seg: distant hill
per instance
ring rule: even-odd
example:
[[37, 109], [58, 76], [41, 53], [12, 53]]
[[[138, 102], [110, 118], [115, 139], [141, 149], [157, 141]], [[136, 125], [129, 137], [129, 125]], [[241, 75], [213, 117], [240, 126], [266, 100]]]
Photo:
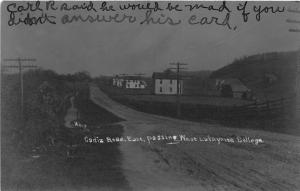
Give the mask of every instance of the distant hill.
[[180, 72], [181, 76], [184, 77], [200, 79], [204, 79], [208, 78], [211, 74], [212, 72], [207, 70], [203, 70], [201, 71], [184, 71]]
[[212, 72], [203, 70], [204, 71], [185, 71], [181, 72], [181, 75], [184, 80], [183, 84], [184, 90], [183, 89], [183, 94], [188, 95], [210, 96], [215, 96], [219, 93], [215, 91], [214, 86], [214, 81], [210, 79], [209, 78]]
[[297, 51], [291, 51], [289, 52], [277, 52], [267, 53], [244, 57], [236, 60], [232, 63], [218, 70], [211, 73], [210, 77], [211, 79], [226, 78], [237, 78], [241, 80], [244, 84], [252, 90], [254, 94], [261, 99], [273, 99], [290, 96], [293, 94], [295, 85], [296, 77]]

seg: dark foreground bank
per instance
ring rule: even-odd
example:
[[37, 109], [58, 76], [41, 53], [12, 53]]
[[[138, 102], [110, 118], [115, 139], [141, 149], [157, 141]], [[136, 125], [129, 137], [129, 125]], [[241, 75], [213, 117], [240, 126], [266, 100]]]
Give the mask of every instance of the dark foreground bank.
[[[33, 112], [28, 112], [25, 125], [23, 125], [25, 131], [21, 134], [12, 133], [19, 131], [15, 121], [11, 116], [18, 110], [17, 103], [13, 100], [17, 100], [17, 88], [13, 88], [17, 80], [2, 85], [7, 88], [4, 93], [11, 95], [11, 99], [2, 96], [2, 102], [17, 108], [5, 109], [6, 113], [2, 121], [1, 178], [1, 190], [40, 190], [38, 191], [48, 190], [130, 190], [121, 168], [122, 156], [119, 150], [119, 144], [105, 144], [107, 145], [85, 143], [83, 138], [87, 135], [96, 136], [110, 136], [112, 137], [121, 136], [123, 132], [123, 126], [114, 123], [122, 120], [91, 102], [89, 99], [88, 87], [87, 83], [71, 83], [71, 87], [63, 80], [58, 80], [54, 83], [53, 79], [60, 77], [53, 73], [46, 79], [40, 79], [45, 75], [43, 71], [35, 73], [29, 75], [36, 84], [26, 87], [28, 93], [25, 104], [27, 109], [33, 108], [43, 115], [33, 115]], [[75, 105], [81, 114], [77, 121], [87, 125], [88, 130], [79, 128], [69, 129], [64, 126], [64, 120], [65, 110], [71, 105], [68, 103], [70, 96], [76, 95]], [[51, 89], [51, 94], [60, 104], [50, 105], [47, 103], [42, 104], [38, 95], [40, 91], [33, 91], [39, 87], [45, 87], [60, 87]], [[53, 111], [61, 105], [63, 106], [61, 110], [57, 112]], [[67, 92], [61, 92], [67, 87], [69, 87]], [[47, 113], [49, 107], [54, 110]], [[56, 123], [49, 123], [54, 120]], [[47, 79], [47, 84], [43, 82]], [[13, 134], [16, 138], [11, 138]], [[16, 79], [13, 75], [12, 80]]]

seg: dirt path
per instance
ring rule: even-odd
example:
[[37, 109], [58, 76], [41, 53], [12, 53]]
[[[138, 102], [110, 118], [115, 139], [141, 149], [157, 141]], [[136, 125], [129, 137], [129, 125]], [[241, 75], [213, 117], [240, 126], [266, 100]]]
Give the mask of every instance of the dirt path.
[[65, 118], [64, 117], [65, 122], [65, 126], [69, 128], [72, 128], [71, 122], [77, 119], [78, 112], [77, 107], [76, 109], [74, 105], [75, 103], [74, 104], [75, 97], [73, 96], [69, 98], [71, 99], [70, 100], [71, 106], [67, 111]]
[[127, 121], [120, 122], [125, 128], [124, 135], [134, 136], [182, 134], [197, 136], [245, 136], [262, 139], [265, 143], [257, 145], [250, 144], [202, 143], [183, 143], [170, 145], [162, 144], [124, 143], [120, 146], [123, 156], [123, 168], [125, 176], [133, 190], [248, 190], [300, 190], [300, 138], [295, 136], [252, 130], [228, 128], [220, 125], [216, 125], [179, 120], [140, 112], [133, 110], [112, 100], [98, 88], [91, 83], [90, 90], [91, 100], [95, 103]]

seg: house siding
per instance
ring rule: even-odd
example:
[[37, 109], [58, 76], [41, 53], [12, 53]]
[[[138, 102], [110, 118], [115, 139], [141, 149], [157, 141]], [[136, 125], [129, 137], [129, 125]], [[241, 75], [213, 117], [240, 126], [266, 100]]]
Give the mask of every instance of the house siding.
[[125, 88], [134, 89], [144, 89], [145, 87], [144, 83], [143, 85], [140, 80], [126, 80], [125, 83]]
[[113, 81], [113, 86], [120, 87], [118, 88], [134, 89], [145, 89], [146, 87], [146, 82], [142, 80], [137, 79], [135, 80], [131, 80], [119, 78], [114, 78]]
[[[154, 93], [157, 94], [176, 95], [177, 93], [177, 81], [176, 79], [172, 79], [172, 82], [171, 79], [155, 79], [154, 82]], [[180, 95], [183, 92], [181, 86], [182, 88], [182, 80], [181, 80], [179, 85], [180, 89]]]

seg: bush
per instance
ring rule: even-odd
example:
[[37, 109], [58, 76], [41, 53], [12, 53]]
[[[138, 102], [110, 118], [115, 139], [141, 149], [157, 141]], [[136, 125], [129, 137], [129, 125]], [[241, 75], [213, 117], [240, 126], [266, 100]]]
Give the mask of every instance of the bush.
[[65, 111], [67, 106], [66, 107], [65, 97], [72, 92], [71, 88], [66, 87], [64, 82], [61, 77], [61, 76], [50, 70], [35, 70], [24, 73], [24, 121], [18, 116], [21, 116], [20, 107], [21, 109], [19, 76], [14, 74], [10, 75], [2, 75], [1, 95], [2, 103], [1, 121], [3, 142], [2, 148], [10, 148], [10, 150], [23, 151], [27, 151], [33, 147], [37, 146], [50, 144], [48, 137], [55, 137], [55, 129], [59, 128], [63, 121], [61, 117]]

